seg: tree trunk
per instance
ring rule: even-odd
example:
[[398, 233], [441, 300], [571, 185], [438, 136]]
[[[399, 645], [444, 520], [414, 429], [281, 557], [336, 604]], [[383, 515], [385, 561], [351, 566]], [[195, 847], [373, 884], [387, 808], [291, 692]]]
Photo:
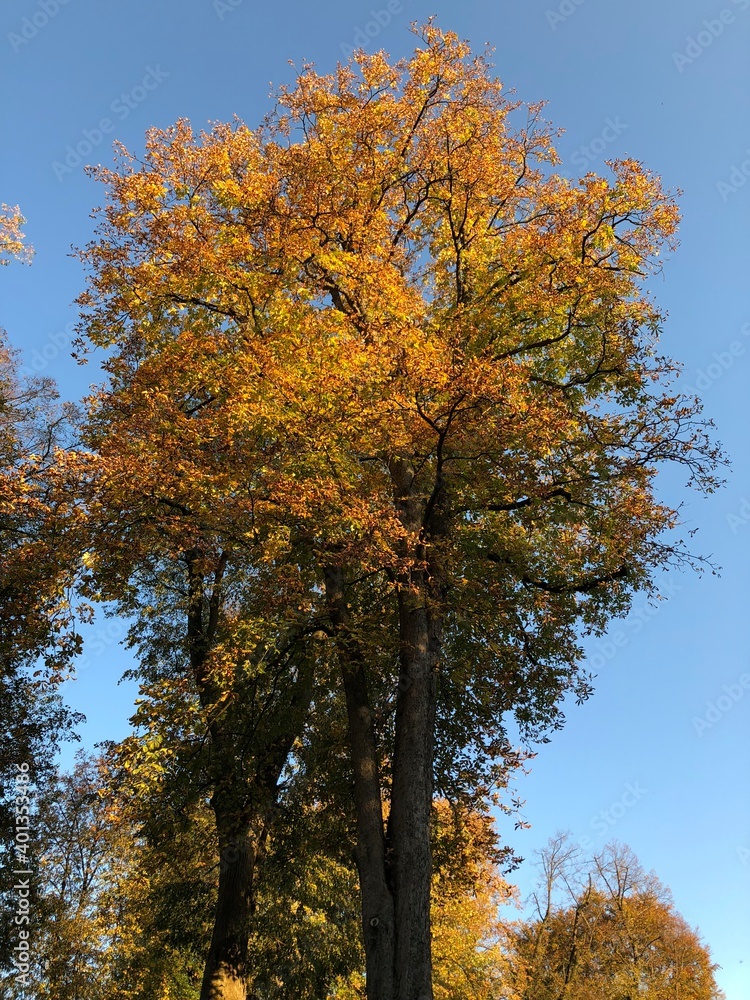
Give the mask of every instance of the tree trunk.
[[367, 1000], [394, 1000], [394, 977], [395, 963], [394, 940], [394, 903], [388, 880], [378, 749], [367, 687], [365, 659], [358, 643], [351, 634], [345, 597], [342, 570], [328, 566], [325, 571], [326, 596], [330, 617], [336, 631], [336, 640], [347, 707], [350, 748], [354, 779], [354, 791], [357, 826], [357, 858], [362, 904], [362, 921], [366, 966]]
[[329, 615], [334, 626], [346, 698], [357, 817], [357, 857], [361, 889], [368, 1000], [433, 1000], [430, 911], [432, 862], [430, 828], [433, 793], [434, 739], [437, 699], [437, 673], [441, 650], [441, 565], [433, 544], [445, 536], [444, 486], [439, 467], [427, 507], [413, 489], [415, 474], [409, 463], [396, 459], [391, 466], [396, 506], [407, 534], [403, 554], [411, 564], [398, 580], [400, 674], [396, 710], [391, 806], [386, 837], [384, 831], [378, 748], [366, 683], [367, 657], [351, 628], [341, 569], [329, 566], [324, 572]]
[[432, 864], [430, 829], [434, 779], [434, 737], [437, 703], [437, 674], [441, 651], [442, 569], [438, 546], [446, 531], [445, 486], [442, 474], [442, 442], [441, 438], [433, 489], [426, 503], [416, 487], [416, 473], [411, 463], [397, 458], [390, 464], [396, 506], [406, 534], [403, 553], [412, 563], [398, 580], [400, 671], [396, 710], [391, 811], [388, 828], [388, 842], [392, 863], [396, 926], [395, 955], [395, 1000], [433, 1000], [430, 909]]
[[[211, 802], [215, 817], [220, 861], [218, 895], [211, 943], [205, 966], [200, 1000], [246, 1000], [247, 993], [249, 928], [254, 906], [253, 893], [257, 866], [262, 860], [262, 846], [273, 817], [280, 777], [296, 737], [301, 732], [311, 702], [314, 680], [314, 662], [303, 656], [295, 680], [291, 680], [283, 698], [272, 690], [255, 718], [242, 714], [215, 711], [223, 693], [207, 671], [207, 660], [214, 643], [222, 605], [221, 583], [227, 559], [221, 558], [208, 593], [198, 562], [200, 552], [197, 548], [186, 554], [189, 587], [188, 640], [193, 674], [210, 735], [211, 771], [214, 790]], [[296, 633], [288, 634], [287, 664], [290, 668]]]
[[439, 650], [438, 628], [427, 610], [413, 594], [401, 592], [399, 596], [401, 627], [401, 675], [397, 700], [391, 812], [389, 817], [388, 840], [392, 851], [396, 925], [395, 956], [395, 1000], [433, 1000], [430, 920], [431, 870], [430, 822], [433, 793], [433, 755], [437, 689], [436, 672]]
[[226, 812], [216, 794], [212, 802], [216, 819], [221, 859], [217, 902], [211, 943], [206, 962], [200, 996], [200, 1000], [246, 1000], [246, 970], [249, 921], [253, 906], [253, 880], [256, 852], [253, 838], [249, 830], [238, 825], [234, 811]]

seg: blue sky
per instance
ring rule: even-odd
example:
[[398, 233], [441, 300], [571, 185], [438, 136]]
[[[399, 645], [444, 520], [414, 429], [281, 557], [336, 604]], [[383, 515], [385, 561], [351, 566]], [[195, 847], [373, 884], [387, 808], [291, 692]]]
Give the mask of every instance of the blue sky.
[[[519, 788], [532, 829], [515, 832], [501, 819], [505, 836], [527, 858], [561, 827], [597, 848], [613, 837], [625, 842], [671, 887], [678, 909], [702, 931], [722, 969], [718, 976], [730, 1000], [750, 998], [750, 654], [750, 469], [747, 439], [750, 398], [750, 305], [747, 294], [747, 223], [750, 204], [750, 0], [556, 0], [466, 0], [460, 7], [441, 0], [256, 4], [251, 0], [8, 0], [0, 13], [0, 73], [2, 77], [0, 200], [22, 206], [36, 253], [33, 267], [4, 269], [0, 318], [29, 367], [56, 378], [65, 397], [77, 399], [98, 376], [95, 364], [80, 368], [68, 355], [74, 298], [84, 286], [81, 267], [68, 253], [92, 236], [91, 211], [103, 194], [83, 173], [83, 163], [111, 163], [113, 138], [140, 151], [145, 128], [188, 117], [196, 127], [237, 115], [253, 126], [267, 109], [272, 88], [293, 78], [293, 67], [309, 59], [328, 72], [356, 40], [401, 57], [413, 48], [408, 23], [432, 15], [478, 47], [491, 43], [498, 76], [525, 101], [548, 100], [547, 117], [567, 131], [558, 143], [565, 172], [604, 171], [607, 157], [634, 156], [662, 175], [668, 187], [683, 189], [681, 245], [653, 284], [653, 293], [669, 314], [662, 347], [685, 365], [685, 383], [699, 388], [733, 464], [727, 487], [707, 500], [686, 494], [685, 520], [699, 529], [693, 545], [723, 566], [720, 577], [685, 574], [668, 578], [658, 610], [636, 602], [632, 616], [590, 647], [590, 661], [598, 676], [596, 695], [568, 712], [568, 726], [540, 751]], [[69, 702], [89, 716], [82, 732], [85, 744], [125, 735], [134, 689], [115, 682], [129, 660], [118, 644], [125, 626], [103, 619], [94, 626], [79, 680], [64, 687]], [[528, 891], [532, 872], [528, 861], [515, 874], [522, 891]], [[680, 484], [664, 477], [671, 496]]]

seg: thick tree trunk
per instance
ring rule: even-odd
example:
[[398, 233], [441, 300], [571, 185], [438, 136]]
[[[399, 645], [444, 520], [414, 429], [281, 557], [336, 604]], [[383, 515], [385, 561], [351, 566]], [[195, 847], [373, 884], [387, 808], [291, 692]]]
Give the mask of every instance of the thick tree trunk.
[[431, 869], [430, 823], [433, 792], [433, 755], [436, 706], [436, 669], [439, 651], [438, 625], [415, 596], [403, 592], [400, 596], [401, 636], [402, 641], [401, 672], [396, 714], [396, 728], [391, 811], [389, 819], [388, 838], [392, 851], [396, 925], [395, 956], [395, 1000], [433, 1000], [430, 915]]
[[211, 943], [205, 967], [200, 1000], [246, 1000], [246, 973], [249, 921], [253, 907], [253, 877], [256, 858], [255, 844], [250, 832], [239, 825], [233, 811], [226, 814], [222, 805], [215, 795], [212, 804], [215, 812], [221, 859], [217, 902]]
[[441, 650], [441, 566], [432, 543], [442, 538], [445, 528], [443, 483], [438, 469], [434, 490], [427, 504], [413, 490], [415, 475], [410, 464], [396, 459], [391, 467], [397, 509], [407, 534], [403, 554], [411, 564], [398, 580], [400, 672], [396, 711], [391, 806], [386, 837], [384, 831], [378, 748], [366, 683], [367, 658], [351, 628], [341, 569], [330, 567], [325, 570], [328, 611], [335, 630], [347, 706], [351, 754], [354, 773], [358, 844], [357, 856], [361, 889], [368, 1000], [433, 1000], [430, 911], [432, 865], [430, 827], [433, 792], [434, 739], [437, 699], [437, 673]]
[[403, 553], [413, 564], [398, 580], [400, 651], [400, 675], [396, 711], [391, 812], [389, 817], [388, 834], [395, 902], [396, 931], [395, 948], [395, 1000], [433, 1000], [430, 910], [432, 868], [430, 826], [433, 793], [434, 740], [437, 700], [437, 673], [441, 651], [441, 563], [436, 546], [446, 532], [444, 483], [441, 475], [442, 457], [439, 449], [434, 488], [426, 503], [415, 488], [416, 475], [411, 463], [398, 459], [390, 463], [395, 503], [407, 534]]
[[350, 748], [354, 777], [354, 790], [357, 827], [357, 857], [362, 903], [362, 920], [366, 965], [367, 1000], [394, 1000], [395, 953], [394, 948], [394, 902], [388, 880], [378, 749], [367, 687], [365, 662], [358, 644], [351, 634], [344, 592], [343, 575], [341, 569], [328, 567], [325, 572], [326, 595], [330, 617], [336, 631], [336, 639], [347, 706]]

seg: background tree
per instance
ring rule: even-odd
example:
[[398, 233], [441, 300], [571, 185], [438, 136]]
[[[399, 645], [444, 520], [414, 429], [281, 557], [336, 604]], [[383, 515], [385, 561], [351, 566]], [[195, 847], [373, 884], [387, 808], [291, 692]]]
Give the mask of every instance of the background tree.
[[[4, 331], [0, 330], [0, 604], [0, 717], [3, 721], [0, 737], [0, 851], [2, 874], [0, 881], [0, 966], [10, 974], [16, 929], [13, 918], [17, 901], [14, 890], [15, 808], [15, 783], [19, 765], [29, 769], [31, 802], [53, 773], [53, 758], [60, 742], [74, 737], [74, 726], [84, 717], [69, 711], [55, 691], [55, 681], [63, 676], [80, 647], [69, 593], [76, 574], [76, 549], [66, 525], [75, 506], [69, 478], [60, 471], [60, 449], [71, 441], [72, 408], [59, 405], [54, 383], [49, 379], [21, 377], [18, 354], [10, 348]], [[2, 205], [0, 209], [0, 264], [8, 264], [12, 257], [30, 259], [31, 251], [24, 243], [20, 210]], [[36, 843], [32, 824], [28, 858], [34, 864]]]
[[562, 996], [575, 1000], [596, 996], [607, 1000], [720, 1000], [724, 994], [718, 989], [708, 948], [675, 910], [670, 894], [652, 873], [646, 873], [630, 849], [615, 843], [589, 858], [563, 836], [557, 836], [541, 854], [541, 886], [532, 896], [535, 915], [508, 928], [509, 966], [513, 1000], [549, 1000]]
[[171, 856], [153, 856], [123, 803], [110, 794], [106, 761], [79, 754], [72, 772], [55, 774], [36, 795], [33, 812], [35, 891], [31, 928], [34, 962], [32, 991], [18, 990], [16, 980], [9, 980], [10, 996], [44, 998], [51, 1000], [90, 1000], [105, 995], [122, 1000], [193, 1000], [197, 996], [204, 957], [191, 954], [179, 941], [181, 922], [192, 905], [192, 918], [210, 934], [210, 908], [201, 910], [200, 900], [190, 900], [187, 887], [178, 910], [171, 915], [172, 932], [154, 917], [154, 907], [168, 888], [181, 884], [180, 862], [184, 860], [180, 839], [176, 838]]
[[[103, 890], [113, 876], [112, 869], [114, 854], [110, 840], [112, 829], [99, 793], [101, 785], [95, 761], [80, 758], [75, 773], [62, 776], [48, 787], [40, 799], [36, 817], [42, 846], [38, 860], [41, 889], [39, 935], [35, 943], [40, 965], [39, 995], [62, 1000], [92, 996], [104, 990], [107, 973], [107, 939], [111, 931], [101, 902]], [[117, 846], [121, 862], [127, 857], [124, 838]]]
[[107, 978], [108, 939], [112, 926], [101, 904], [103, 890], [113, 876], [113, 862], [117, 854], [125, 861], [127, 840], [122, 839], [113, 851], [113, 831], [98, 793], [101, 786], [95, 762], [78, 754], [76, 771], [68, 775], [53, 774], [44, 785], [38, 784], [32, 804], [33, 861], [30, 865], [35, 896], [30, 910], [31, 922], [29, 926], [32, 958], [31, 990], [21, 989], [14, 978], [7, 981], [11, 996], [78, 1000], [99, 995]]
[[[18, 943], [16, 917], [18, 896], [13, 887], [19, 878], [12, 873], [21, 868], [35, 871], [30, 888], [32, 893], [30, 908], [32, 916], [39, 913], [40, 875], [38, 865], [40, 846], [39, 832], [33, 818], [29, 825], [30, 839], [26, 846], [27, 853], [24, 860], [16, 854], [16, 804], [16, 779], [20, 772], [18, 765], [28, 765], [31, 782], [28, 797], [31, 816], [35, 816], [37, 799], [53, 777], [55, 756], [62, 741], [77, 738], [73, 727], [84, 719], [80, 714], [71, 712], [53, 690], [43, 690], [33, 684], [27, 672], [22, 671], [12, 676], [0, 675], [0, 718], [4, 722], [0, 739], [0, 881], [0, 970], [9, 983], [14, 979], [13, 950]], [[19, 864], [28, 859], [29, 865]]]

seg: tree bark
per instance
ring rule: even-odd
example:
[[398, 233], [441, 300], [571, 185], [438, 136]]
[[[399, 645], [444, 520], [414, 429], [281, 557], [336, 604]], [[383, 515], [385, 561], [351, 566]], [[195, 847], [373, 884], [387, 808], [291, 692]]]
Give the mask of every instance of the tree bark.
[[362, 921], [366, 968], [367, 1000], [394, 1000], [395, 953], [394, 948], [394, 902], [388, 876], [378, 748], [367, 686], [365, 657], [358, 643], [351, 633], [344, 590], [343, 571], [339, 568], [328, 566], [325, 570], [326, 596], [329, 614], [334, 627], [347, 708], [350, 749], [354, 778], [354, 790], [357, 830], [357, 858], [362, 906]]
[[401, 629], [401, 673], [397, 700], [391, 812], [389, 818], [388, 839], [392, 852], [396, 926], [395, 957], [395, 1000], [433, 1000], [430, 911], [432, 861], [431, 857], [430, 825], [433, 790], [433, 755], [437, 689], [436, 670], [439, 653], [439, 637], [437, 624], [419, 599], [408, 593], [399, 594]]
[[221, 794], [215, 794], [212, 803], [216, 819], [220, 853], [220, 868], [218, 894], [211, 943], [207, 957], [199, 1000], [246, 1000], [246, 974], [249, 922], [253, 907], [253, 879], [256, 860], [256, 846], [251, 833], [243, 823], [240, 827], [233, 809], [227, 809], [221, 801]]
[[360, 877], [368, 1000], [433, 1000], [430, 911], [432, 869], [430, 828], [433, 793], [434, 735], [437, 701], [437, 673], [441, 650], [441, 565], [431, 543], [442, 538], [445, 530], [444, 491], [439, 462], [434, 489], [427, 503], [414, 490], [415, 473], [407, 461], [395, 460], [391, 466], [396, 506], [406, 533], [403, 554], [409, 567], [397, 580], [400, 650], [400, 673], [396, 709], [391, 805], [386, 837], [384, 833], [378, 746], [367, 689], [367, 658], [351, 629], [342, 570], [331, 566], [324, 571], [329, 614], [335, 631], [347, 707], [357, 815], [357, 858]]
[[437, 702], [437, 673], [442, 645], [440, 566], [435, 547], [444, 531], [444, 487], [441, 470], [442, 460], [439, 452], [434, 488], [426, 504], [415, 489], [415, 470], [409, 462], [395, 459], [391, 464], [395, 503], [407, 535], [403, 553], [412, 564], [398, 579], [398, 597], [400, 644], [400, 674], [396, 710], [391, 813], [389, 817], [388, 840], [391, 851], [396, 905], [395, 1000], [433, 1000], [430, 910], [432, 868], [430, 826], [434, 780], [434, 736]]

